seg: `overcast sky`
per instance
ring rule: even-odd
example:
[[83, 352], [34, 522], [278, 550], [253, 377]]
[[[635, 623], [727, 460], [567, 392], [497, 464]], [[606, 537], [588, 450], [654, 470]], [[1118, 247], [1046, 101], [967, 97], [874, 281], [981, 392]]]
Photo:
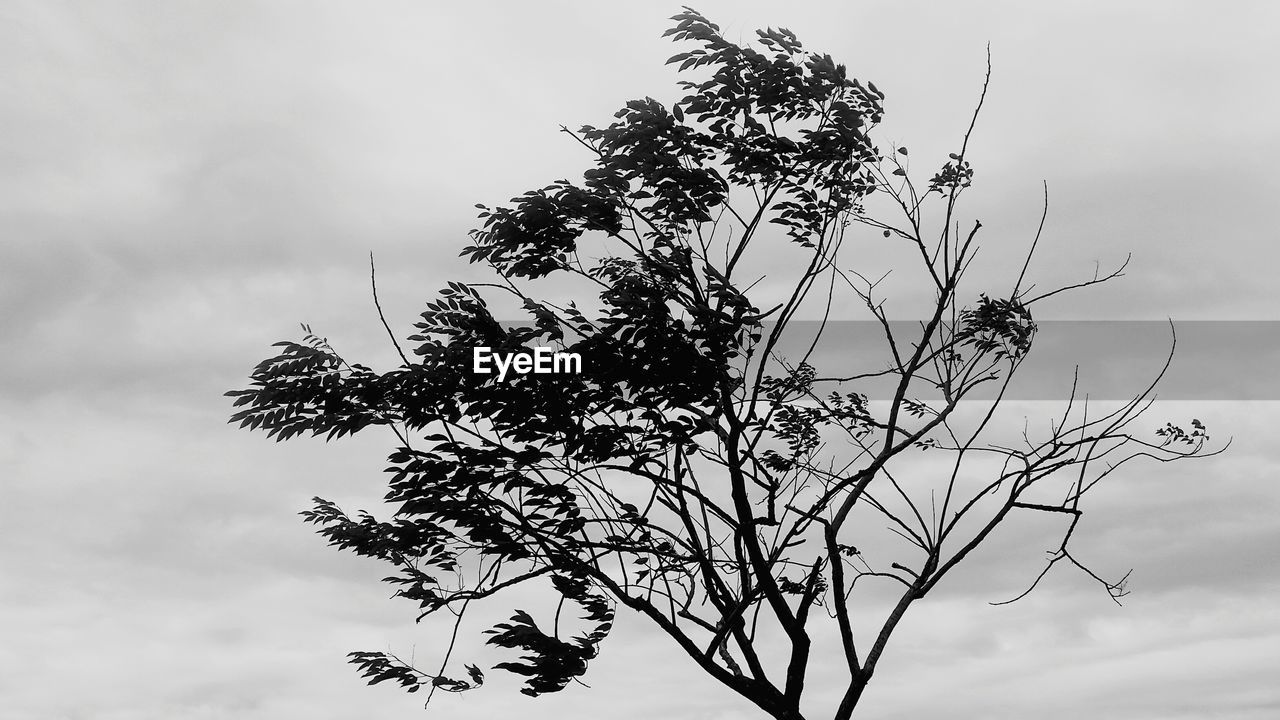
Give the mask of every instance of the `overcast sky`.
[[[679, 5], [644, 2], [6, 2], [0, 4], [0, 560], [0, 713], [14, 720], [421, 718], [421, 699], [388, 687], [367, 688], [343, 659], [346, 651], [388, 649], [436, 659], [442, 636], [412, 625], [413, 605], [389, 600], [382, 567], [331, 551], [295, 514], [318, 494], [355, 509], [375, 504], [390, 436], [278, 444], [228, 425], [225, 390], [242, 386], [251, 367], [306, 321], [347, 355], [383, 369], [393, 360], [369, 300], [367, 254], [376, 253], [383, 306], [401, 335], [444, 281], [484, 277], [456, 257], [477, 210], [585, 168], [586, 157], [557, 127], [605, 123], [628, 98], [676, 98], [672, 43], [659, 37]], [[1134, 256], [1125, 278], [1045, 309], [1048, 318], [1100, 320], [1280, 320], [1274, 200], [1280, 193], [1280, 7], [1273, 3], [717, 2], [696, 5], [736, 41], [765, 26], [790, 27], [809, 48], [829, 53], [888, 94], [880, 143], [906, 145], [929, 168], [954, 150], [977, 97], [989, 42], [994, 64], [991, 92], [969, 151], [978, 172], [967, 213], [984, 221], [987, 271], [1000, 278], [1035, 232], [1043, 179], [1052, 195], [1048, 226], [1031, 274], [1047, 285], [1080, 279]], [[1019, 605], [987, 606], [1017, 593], [1055, 537], [1023, 528], [911, 612], [858, 712], [869, 720], [929, 717], [1247, 720], [1280, 717], [1280, 488], [1274, 434], [1280, 406], [1235, 396], [1156, 405], [1151, 420], [1199, 417], [1233, 447], [1226, 456], [1171, 468], [1137, 467], [1100, 491], [1082, 529], [1082, 551], [1107, 573], [1133, 568], [1132, 594], [1121, 609], [1079, 575], [1063, 571]], [[482, 690], [432, 704], [437, 717], [748, 719], [756, 712], [708, 680], [637, 618], [623, 614], [586, 684], [531, 701], [501, 672]], [[911, 318], [910, 286], [891, 314]], [[1056, 410], [1033, 404], [1013, 409], [1035, 417]]]

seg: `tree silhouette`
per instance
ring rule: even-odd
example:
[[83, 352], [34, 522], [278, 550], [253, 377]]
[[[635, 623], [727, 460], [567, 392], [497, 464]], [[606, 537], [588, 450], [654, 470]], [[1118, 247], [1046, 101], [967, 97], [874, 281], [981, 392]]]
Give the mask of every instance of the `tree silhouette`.
[[[1138, 456], [1167, 461], [1201, 453], [1208, 437], [1198, 420], [1189, 432], [1171, 424], [1145, 440], [1128, 429], [1151, 403], [1154, 383], [1112, 412], [1093, 417], [1074, 393], [1044, 438], [1025, 434], [1017, 446], [980, 441], [1036, 335], [1032, 305], [1063, 291], [1106, 281], [1121, 271], [1035, 295], [1023, 283], [1039, 233], [1010, 292], [982, 294], [965, 306], [958, 290], [976, 250], [981, 222], [961, 223], [956, 204], [972, 180], [968, 136], [922, 188], [908, 176], [906, 147], [883, 152], [871, 140], [885, 98], [873, 83], [855, 81], [830, 56], [807, 52], [789, 30], [758, 30], [755, 48], [730, 42], [704, 17], [686, 8], [667, 34], [687, 48], [668, 61], [699, 78], [679, 83], [686, 95], [669, 108], [650, 98], [628, 102], [608, 127], [564, 131], [584, 148], [592, 164], [578, 184], [560, 180], [483, 211], [462, 256], [493, 269], [495, 283], [449, 283], [423, 312], [402, 365], [382, 373], [348, 361], [311, 331], [256, 367], [231, 420], [282, 440], [306, 433], [336, 438], [374, 426], [391, 427], [399, 441], [388, 459], [390, 519], [345, 511], [320, 497], [304, 515], [332, 545], [387, 562], [396, 570], [387, 580], [425, 616], [449, 609], [460, 624], [469, 605], [530, 583], [557, 593], [561, 604], [549, 619], [519, 609], [488, 631], [488, 643], [517, 652], [496, 667], [523, 676], [528, 696], [557, 691], [584, 674], [610, 630], [618, 604], [649, 619], [705, 672], [776, 719], [800, 719], [814, 630], [835, 625], [846, 682], [840, 702], [820, 715], [848, 719], [909, 606], [924, 598], [1011, 514], [1066, 515], [1067, 528], [1045, 571], [1062, 561], [1080, 567], [1117, 599], [1126, 589], [1087, 570], [1068, 548], [1087, 492], [1100, 480]], [[836, 261], [841, 243], [855, 233], [910, 249], [936, 302], [909, 338], [890, 323], [875, 283]], [[834, 306], [846, 294], [881, 328], [885, 364], [865, 371], [811, 365]], [[426, 671], [382, 651], [350, 654], [370, 683], [392, 680], [412, 690], [464, 691], [484, 682], [478, 666], [449, 671], [452, 639], [438, 671]], [[582, 373], [474, 373], [476, 347], [498, 354], [533, 353], [538, 346], [579, 355]], [[874, 583], [898, 589], [883, 618], [854, 618], [850, 598]], [[781, 252], [800, 269], [781, 290], [745, 273]], [[963, 421], [956, 409], [982, 386], [995, 389], [973, 421]], [[524, 322], [501, 323], [490, 308], [496, 296], [523, 310]], [[916, 477], [907, 462], [923, 449], [936, 468]], [[576, 302], [552, 302], [547, 295], [589, 287]], [[823, 322], [800, 326], [796, 318], [814, 306]], [[873, 400], [863, 386], [885, 382], [886, 397]], [[886, 543], [869, 536], [886, 528], [903, 542]]]

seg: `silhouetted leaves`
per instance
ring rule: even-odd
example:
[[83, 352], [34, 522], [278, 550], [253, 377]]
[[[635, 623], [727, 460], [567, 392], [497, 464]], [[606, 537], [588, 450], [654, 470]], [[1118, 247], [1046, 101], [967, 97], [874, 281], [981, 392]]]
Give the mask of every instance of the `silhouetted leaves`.
[[348, 654], [349, 662], [357, 666], [362, 676], [367, 678], [370, 686], [386, 681], [394, 681], [411, 692], [416, 692], [422, 687], [425, 676], [408, 665], [382, 652], [353, 652]]
[[928, 185], [928, 192], [936, 192], [942, 194], [949, 192], [956, 192], [971, 185], [973, 174], [972, 166], [968, 161], [953, 153], [937, 174], [932, 177]]
[[955, 337], [959, 344], [974, 347], [981, 353], [993, 352], [997, 357], [1020, 358], [1030, 349], [1036, 326], [1028, 309], [1016, 299], [993, 299], [982, 293], [977, 308], [965, 308], [960, 315], [961, 326]]
[[1192, 446], [1201, 445], [1209, 439], [1206, 428], [1200, 420], [1194, 418], [1191, 422], [1192, 432], [1187, 432], [1181, 427], [1167, 422], [1163, 428], [1157, 428], [1155, 434], [1163, 439], [1161, 447], [1176, 443]]

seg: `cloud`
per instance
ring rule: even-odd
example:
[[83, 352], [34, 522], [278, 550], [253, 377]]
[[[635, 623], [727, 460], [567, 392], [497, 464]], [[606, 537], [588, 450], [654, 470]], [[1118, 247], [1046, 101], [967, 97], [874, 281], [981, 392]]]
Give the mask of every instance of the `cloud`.
[[[378, 367], [394, 362], [368, 297], [367, 253], [377, 254], [382, 304], [400, 334], [444, 280], [482, 277], [455, 257], [480, 201], [490, 204], [584, 168], [588, 158], [557, 127], [606, 122], [625, 99], [675, 96], [662, 14], [651, 7], [510, 3], [474, 8], [407, 3], [355, 8], [332, 3], [119, 4], [10, 3], [0, 32], [0, 342], [6, 371], [0, 379], [0, 694], [16, 720], [412, 717], [422, 700], [382, 686], [370, 690], [343, 661], [345, 651], [392, 646], [439, 658], [439, 635], [413, 626], [411, 604], [389, 600], [379, 566], [329, 550], [295, 515], [317, 493], [351, 508], [377, 508], [387, 438], [277, 444], [228, 426], [225, 390], [242, 385], [251, 365], [307, 321], [344, 352]], [[953, 150], [976, 96], [986, 38], [993, 40], [994, 85], [974, 143], [979, 174], [968, 208], [990, 231], [973, 289], [997, 285], [1017, 266], [1039, 216], [1040, 178], [1050, 179], [1049, 231], [1031, 271], [1042, 285], [1076, 280], [1135, 251], [1129, 279], [1056, 305], [1046, 317], [1272, 319], [1276, 301], [1267, 199], [1275, 195], [1275, 107], [1257, 93], [1275, 64], [1270, 7], [1175, 5], [1159, 13], [1095, 3], [1063, 10], [985, 3], [913, 16], [908, 5], [714, 3], [704, 8], [736, 40], [762, 25], [786, 26], [890, 92], [890, 114], [882, 138], [909, 144], [921, 167]], [[1271, 403], [1219, 402], [1160, 408], [1199, 417], [1238, 443], [1224, 459], [1132, 472], [1098, 489], [1079, 537], [1080, 555], [1108, 574], [1134, 567], [1134, 593], [1122, 610], [1083, 575], [1063, 569], [1023, 602], [998, 609], [983, 604], [1021, 590], [1059, 530], [1041, 517], [1020, 520], [912, 611], [869, 692], [866, 717], [970, 716], [1075, 718], [1274, 717], [1279, 619], [1273, 610], [1278, 533]], [[583, 687], [528, 702], [500, 672], [483, 691], [435, 700], [449, 716], [749, 718], [757, 711], [717, 686], [641, 619], [625, 615]], [[907, 319], [930, 294], [900, 271], [890, 315]], [[847, 256], [862, 267], [893, 263], [885, 244], [859, 236]], [[753, 261], [758, 269], [786, 268], [787, 246], [775, 242]], [[815, 672], [816, 704], [838, 689], [839, 674], [825, 665]], [[533, 594], [485, 610], [496, 618]]]

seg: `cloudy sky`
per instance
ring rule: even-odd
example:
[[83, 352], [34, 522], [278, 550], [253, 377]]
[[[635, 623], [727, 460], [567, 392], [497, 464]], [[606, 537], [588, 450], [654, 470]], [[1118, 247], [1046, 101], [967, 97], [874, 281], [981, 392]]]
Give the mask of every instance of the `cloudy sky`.
[[[345, 651], [378, 648], [436, 658], [441, 636], [413, 626], [411, 604], [388, 601], [381, 568], [326, 548], [295, 515], [316, 494], [353, 508], [375, 503], [388, 436], [278, 444], [228, 425], [225, 390], [241, 386], [251, 366], [306, 321], [348, 355], [380, 368], [393, 362], [368, 296], [368, 253], [377, 254], [383, 307], [403, 335], [426, 299], [447, 280], [482, 277], [456, 257], [480, 202], [491, 204], [583, 169], [586, 158], [557, 128], [606, 122], [625, 99], [675, 97], [671, 44], [659, 37], [678, 5], [591, 2], [6, 2], [0, 4], [0, 518], [0, 707], [13, 720], [421, 718], [420, 699], [387, 687], [368, 688], [344, 662]], [[968, 212], [984, 221], [990, 271], [998, 277], [1034, 233], [1043, 179], [1053, 195], [1048, 228], [1032, 274], [1047, 285], [1082, 278], [1134, 255], [1125, 278], [1045, 309], [1051, 319], [1156, 321], [1280, 321], [1274, 200], [1280, 193], [1279, 7], [1272, 3], [781, 2], [716, 2], [696, 5], [736, 40], [763, 26], [784, 26], [888, 93], [882, 144], [910, 145], [913, 157], [945, 159], [967, 124], [991, 43], [993, 86], [970, 151], [978, 173]], [[1081, 550], [1108, 572], [1133, 568], [1133, 592], [1122, 609], [1080, 576], [1062, 572], [1021, 604], [989, 607], [1019, 590], [1054, 537], [1030, 534], [974, 560], [965, 579], [914, 608], [858, 713], [869, 720], [949, 717], [1245, 720], [1280, 717], [1280, 499], [1277, 403], [1229, 393], [1156, 405], [1153, 419], [1199, 417], [1233, 447], [1222, 457], [1170, 468], [1138, 467], [1100, 491], [1082, 530]], [[635, 617], [624, 616], [583, 686], [531, 701], [498, 672], [481, 692], [438, 698], [431, 711], [443, 717], [751, 719], [754, 710], [710, 683]], [[1219, 348], [1209, 361], [1237, 362], [1244, 346]], [[1053, 408], [1030, 403], [1013, 411], [1044, 415]]]

